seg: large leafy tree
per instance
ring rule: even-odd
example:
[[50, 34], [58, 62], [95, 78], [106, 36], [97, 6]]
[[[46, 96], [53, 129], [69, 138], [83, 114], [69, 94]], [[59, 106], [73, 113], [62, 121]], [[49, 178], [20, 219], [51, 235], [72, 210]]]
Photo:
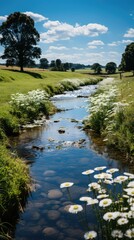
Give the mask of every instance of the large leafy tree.
[[101, 67], [102, 66], [98, 63], [94, 63], [91, 67], [92, 71], [93, 69], [95, 73], [100, 74], [102, 70]]
[[126, 47], [125, 51], [122, 55], [121, 63], [120, 65], [120, 69], [126, 71], [133, 71], [133, 76], [134, 74], [134, 42], [133, 42], [128, 45]]
[[25, 14], [19, 12], [15, 12], [15, 13], [9, 15], [6, 21], [1, 24], [0, 29], [0, 33], [2, 36], [0, 40], [1, 45], [5, 47], [4, 54], [0, 57], [3, 59], [7, 59], [7, 61], [12, 60], [14, 59], [15, 63], [19, 66], [21, 71], [23, 71], [23, 67], [25, 66], [35, 58], [40, 58], [41, 53], [41, 49], [38, 47], [36, 47], [37, 43], [38, 42], [40, 38], [39, 34], [35, 28], [34, 25], [34, 20]]
[[108, 74], [114, 74], [116, 71], [117, 66], [116, 63], [112, 62], [108, 62], [106, 65], [105, 69]]

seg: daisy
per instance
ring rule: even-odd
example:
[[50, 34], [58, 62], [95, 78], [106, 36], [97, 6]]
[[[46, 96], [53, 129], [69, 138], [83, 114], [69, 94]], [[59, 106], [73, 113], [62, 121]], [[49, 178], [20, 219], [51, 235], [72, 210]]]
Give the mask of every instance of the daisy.
[[112, 204], [112, 200], [107, 198], [104, 199], [99, 202], [99, 206], [104, 208]]
[[117, 168], [112, 168], [105, 171], [108, 173], [112, 173], [111, 174], [116, 172], [120, 170]]
[[110, 195], [102, 194], [100, 195], [98, 195], [97, 198], [98, 199], [106, 198]]
[[100, 189], [101, 188], [100, 184], [96, 183], [97, 182], [93, 182], [87, 185], [90, 186], [88, 187], [95, 189]]
[[127, 193], [129, 195], [133, 197], [134, 197], [134, 188], [127, 188], [129, 189], [124, 189]]
[[74, 185], [74, 183], [70, 182], [67, 182], [60, 184], [60, 188], [66, 188], [70, 187]]
[[69, 212], [75, 214], [76, 214], [84, 209], [83, 208], [81, 205], [76, 205], [78, 204], [74, 205], [71, 205], [69, 208]]
[[99, 201], [96, 199], [90, 199], [87, 203], [87, 205], [93, 205], [98, 203]]
[[80, 200], [81, 201], [87, 202], [93, 198], [89, 197], [81, 197]]
[[120, 217], [117, 221], [117, 222], [119, 225], [123, 225], [128, 223], [128, 219], [123, 217], [121, 219]]
[[130, 229], [128, 229], [125, 233], [124, 235], [129, 238], [134, 238], [134, 228]]
[[129, 178], [126, 176], [122, 176], [124, 175], [120, 176], [122, 175], [119, 176], [114, 179], [114, 182], [119, 183], [121, 183], [127, 180]]
[[111, 234], [113, 238], [117, 238], [115, 239], [119, 238], [122, 238], [123, 236], [123, 234], [121, 230], [113, 230]]
[[87, 170], [81, 173], [84, 175], [88, 175], [93, 173], [95, 171], [93, 170]]
[[97, 167], [93, 169], [96, 171], [101, 171], [105, 169], [107, 167], [105, 166], [100, 166], [102, 167]]
[[129, 187], [134, 188], [134, 181], [132, 181], [128, 183], [127, 187]]
[[118, 212], [108, 212], [104, 214], [103, 219], [107, 221], [113, 220], [117, 218], [118, 217], [120, 213]]
[[129, 179], [134, 179], [134, 174], [128, 173], [129, 172], [124, 172], [124, 176], [125, 175], [129, 177]]
[[97, 237], [97, 233], [94, 231], [89, 231], [90, 232], [86, 232], [84, 235], [84, 237], [86, 240], [93, 239]]

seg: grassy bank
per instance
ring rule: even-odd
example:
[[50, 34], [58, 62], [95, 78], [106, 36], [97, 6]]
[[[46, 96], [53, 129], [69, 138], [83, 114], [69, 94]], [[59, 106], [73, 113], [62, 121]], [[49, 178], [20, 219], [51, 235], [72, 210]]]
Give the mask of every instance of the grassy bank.
[[134, 96], [134, 78], [131, 73], [124, 73], [122, 79], [120, 79], [118, 74], [111, 76], [115, 79], [112, 81], [108, 81], [103, 86], [101, 83], [100, 87], [93, 97], [92, 95], [89, 102], [91, 102], [89, 108], [90, 114], [88, 118], [85, 122], [85, 128], [94, 130], [97, 133], [103, 137], [104, 141], [108, 146], [112, 146], [117, 149], [121, 151], [125, 155], [128, 162], [132, 164], [134, 160], [134, 100], [133, 102]]
[[[18, 216], [20, 211], [22, 211], [24, 205], [26, 200], [27, 194], [29, 193], [30, 187], [30, 180], [29, 171], [25, 164], [23, 164], [22, 160], [18, 158], [13, 157], [9, 152], [4, 146], [0, 145], [0, 239], [10, 239], [10, 232], [12, 228], [11, 223], [12, 225], [16, 219], [15, 218], [15, 214], [17, 218]], [[10, 222], [11, 224], [10, 224], [6, 222]]]

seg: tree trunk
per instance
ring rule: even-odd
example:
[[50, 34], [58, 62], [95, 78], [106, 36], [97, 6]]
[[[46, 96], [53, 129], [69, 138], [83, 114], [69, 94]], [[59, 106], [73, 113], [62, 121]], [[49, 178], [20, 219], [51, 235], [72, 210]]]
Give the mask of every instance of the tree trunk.
[[20, 71], [23, 72], [23, 66], [20, 66]]

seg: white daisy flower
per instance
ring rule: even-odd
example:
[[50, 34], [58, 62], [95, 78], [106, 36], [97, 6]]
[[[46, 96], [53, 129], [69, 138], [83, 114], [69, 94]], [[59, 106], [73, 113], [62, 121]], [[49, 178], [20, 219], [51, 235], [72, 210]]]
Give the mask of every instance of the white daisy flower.
[[70, 182], [67, 182], [60, 184], [60, 188], [66, 188], [70, 187], [74, 185], [74, 183]]
[[94, 231], [89, 231], [90, 232], [86, 232], [84, 235], [84, 237], [86, 240], [93, 239], [97, 237], [97, 233]]
[[117, 168], [112, 168], [105, 171], [108, 173], [112, 173], [111, 174], [116, 172], [120, 170]]
[[123, 176], [117, 176], [114, 180], [115, 183], [121, 183], [127, 180], [129, 178], [126, 176], [121, 175]]
[[112, 200], [108, 198], [106, 198], [104, 199], [99, 202], [99, 206], [104, 208], [112, 204]]
[[124, 235], [129, 238], [134, 238], [134, 228], [130, 229], [128, 229], [125, 233]]
[[127, 193], [129, 195], [133, 197], [134, 197], [134, 188], [127, 188], [129, 189], [124, 189]]
[[119, 212], [108, 212], [104, 214], [103, 219], [107, 221], [113, 220], [117, 218], [120, 214]]
[[129, 187], [134, 188], [134, 181], [132, 181], [128, 183], [127, 187]]
[[103, 188], [99, 190], [98, 193], [101, 194], [105, 194], [106, 193], [106, 189], [103, 189]]
[[78, 200], [82, 201], [87, 202], [93, 198], [89, 197], [88, 197], [84, 196], [86, 197], [82, 197]]
[[101, 171], [105, 169], [107, 167], [105, 166], [100, 166], [102, 167], [97, 167], [93, 169], [96, 171]]
[[129, 177], [129, 179], [134, 179], [134, 174], [128, 173], [129, 172], [124, 172], [124, 176], [125, 175]]
[[81, 205], [76, 205], [78, 204], [74, 205], [71, 205], [69, 208], [69, 212], [75, 214], [76, 214], [84, 209], [83, 208]]
[[93, 173], [95, 171], [93, 170], [87, 170], [81, 173], [84, 175], [88, 175]]
[[128, 219], [123, 217], [121, 219], [120, 217], [117, 221], [117, 222], [119, 225], [123, 225], [128, 223]]
[[98, 195], [97, 198], [98, 199], [106, 198], [110, 196], [106, 194], [100, 194], [102, 195]]
[[104, 181], [105, 184], [108, 184], [112, 185], [113, 181], [114, 180], [110, 180], [106, 179]]
[[121, 230], [113, 230], [111, 233], [112, 237], [117, 239], [118, 238], [122, 238], [123, 236], [123, 234]]
[[95, 173], [94, 178], [99, 179], [112, 179], [112, 175], [107, 173], [99, 173], [101, 174], [96, 174]]
[[100, 184], [96, 183], [97, 182], [93, 182], [87, 185], [90, 186], [88, 187], [95, 189], [100, 189], [101, 188]]
[[98, 203], [99, 201], [96, 199], [90, 199], [87, 203], [87, 205], [93, 205]]

